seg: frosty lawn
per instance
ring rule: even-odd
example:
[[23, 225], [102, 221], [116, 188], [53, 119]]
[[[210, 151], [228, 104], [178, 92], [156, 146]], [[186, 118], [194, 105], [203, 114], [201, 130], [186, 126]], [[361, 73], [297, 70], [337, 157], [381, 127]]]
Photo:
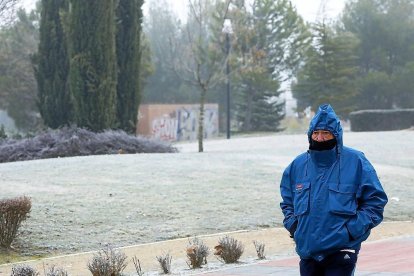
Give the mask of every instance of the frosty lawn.
[[[197, 143], [182, 143], [176, 145], [181, 152], [174, 154], [150, 154], [116, 155], [64, 158], [0, 164], [0, 189], [2, 198], [26, 195], [32, 198], [32, 211], [14, 245], [18, 251], [30, 255], [36, 254], [65, 253], [100, 249], [103, 244], [111, 243], [114, 247], [224, 231], [279, 226], [283, 218], [279, 206], [279, 183], [282, 171], [296, 155], [306, 150], [307, 139], [305, 135], [291, 135], [277, 134], [272, 136], [236, 138], [229, 140], [214, 140], [205, 142], [205, 153], [197, 153]], [[414, 206], [411, 200], [414, 196], [414, 131], [405, 131], [358, 133], [344, 132], [344, 144], [362, 150], [374, 165], [390, 200], [385, 212], [385, 220], [413, 220]]]

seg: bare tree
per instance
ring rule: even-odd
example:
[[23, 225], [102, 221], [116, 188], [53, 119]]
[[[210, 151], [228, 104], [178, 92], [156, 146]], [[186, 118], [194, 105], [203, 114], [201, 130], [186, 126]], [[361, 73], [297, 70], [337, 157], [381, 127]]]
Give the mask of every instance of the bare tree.
[[2, 13], [7, 10], [13, 7], [18, 1], [19, 0], [0, 0], [0, 13]]
[[[178, 75], [193, 86], [199, 89], [200, 93], [200, 102], [198, 124], [198, 148], [199, 152], [203, 152], [204, 123], [204, 113], [206, 97], [209, 90], [225, 77], [224, 71], [226, 62], [226, 58], [218, 42], [222, 34], [215, 31], [212, 27], [213, 9], [215, 6], [215, 1], [203, 0], [188, 0], [189, 10], [188, 20], [183, 32], [185, 42], [180, 45], [179, 40], [171, 41], [171, 50], [180, 53], [175, 55], [174, 70]], [[220, 17], [224, 20], [224, 16]]]
[[19, 0], [0, 0], [0, 24], [2, 25], [8, 22], [10, 18], [10, 16], [14, 13], [14, 9]]

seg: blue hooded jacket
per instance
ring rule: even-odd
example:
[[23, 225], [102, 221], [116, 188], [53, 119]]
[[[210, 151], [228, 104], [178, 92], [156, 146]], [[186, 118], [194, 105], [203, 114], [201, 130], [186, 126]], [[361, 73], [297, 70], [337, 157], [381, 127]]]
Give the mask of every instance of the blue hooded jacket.
[[314, 130], [329, 130], [335, 137], [337, 141], [336, 147], [331, 150], [318, 151], [310, 150], [298, 156], [284, 171], [280, 187], [282, 200], [280, 205], [284, 215], [284, 227], [290, 231], [297, 225], [294, 238], [298, 255], [303, 259], [314, 259], [320, 261], [330, 254], [342, 249], [353, 249], [358, 252], [362, 242], [368, 238], [371, 229], [379, 224], [383, 218], [383, 211], [387, 201], [387, 197], [373, 167], [362, 152], [343, 146], [343, 132], [338, 118], [330, 105], [326, 104], [320, 106], [318, 112], [312, 120], [308, 132], [309, 143]]

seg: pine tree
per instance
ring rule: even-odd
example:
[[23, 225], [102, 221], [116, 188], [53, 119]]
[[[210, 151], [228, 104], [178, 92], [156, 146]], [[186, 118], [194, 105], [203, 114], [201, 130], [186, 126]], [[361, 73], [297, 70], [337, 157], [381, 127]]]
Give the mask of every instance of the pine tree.
[[116, 102], [117, 68], [115, 41], [115, 0], [71, 0], [71, 6], [69, 23], [70, 33], [69, 45], [70, 57], [70, 64], [69, 85], [74, 105], [74, 120], [78, 126], [89, 128], [94, 131], [100, 131], [106, 129], [115, 127], [116, 119]]
[[358, 109], [391, 109], [397, 107], [412, 107], [414, 103], [414, 89], [412, 83], [412, 64], [414, 60], [414, 1], [410, 0], [359, 0], [347, 2], [341, 17], [340, 25], [344, 31], [350, 32], [359, 39], [357, 50], [360, 82], [358, 84], [359, 95], [356, 99], [356, 105]]
[[239, 61], [236, 68], [240, 68], [237, 73], [234, 89], [237, 95], [237, 102], [236, 107], [237, 119], [241, 126], [242, 131], [280, 131], [280, 122], [284, 117], [284, 102], [280, 98], [281, 93], [279, 80], [284, 76], [290, 76], [295, 72], [302, 56], [309, 43], [309, 33], [302, 19], [287, 0], [260, 0], [254, 2], [251, 9], [241, 5], [233, 13], [234, 23], [237, 35], [234, 53]]
[[240, 127], [241, 131], [280, 131], [280, 122], [284, 117], [284, 102], [279, 101], [280, 92], [279, 90], [280, 86], [277, 80], [272, 79], [272, 75], [267, 63], [267, 59], [264, 51], [260, 50], [251, 49], [251, 56], [246, 61], [244, 68], [239, 72], [239, 76], [242, 80], [236, 88], [237, 96], [237, 101], [236, 105], [237, 111], [237, 120], [241, 123]]
[[306, 63], [298, 75], [297, 81], [292, 87], [293, 96], [297, 99], [299, 112], [309, 106], [315, 111], [321, 103], [329, 103], [335, 106], [335, 109], [338, 114], [345, 117], [353, 108], [357, 94], [356, 84], [357, 72], [355, 51], [357, 43], [355, 37], [348, 33], [335, 34], [330, 27], [323, 23], [319, 23], [315, 25], [315, 32], [314, 34], [315, 44], [309, 51], [306, 59]]
[[141, 99], [140, 82], [140, 40], [142, 17], [142, 10], [143, 0], [123, 0], [118, 3], [116, 12], [117, 20], [116, 47], [118, 67], [117, 100], [117, 118], [120, 128], [128, 132], [134, 133], [136, 128], [138, 107]]
[[68, 11], [68, 0], [41, 0], [42, 7], [40, 25], [40, 40], [37, 54], [35, 54], [32, 60], [34, 67], [36, 80], [38, 87], [38, 105], [40, 113], [46, 126], [54, 128], [69, 124], [71, 120], [72, 109], [68, 86], [69, 62], [67, 51], [67, 42], [63, 27], [62, 13]]

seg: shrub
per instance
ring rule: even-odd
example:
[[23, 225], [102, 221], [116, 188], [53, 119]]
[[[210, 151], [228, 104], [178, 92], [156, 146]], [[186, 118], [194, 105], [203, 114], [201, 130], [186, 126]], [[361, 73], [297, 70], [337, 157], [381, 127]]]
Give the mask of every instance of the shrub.
[[138, 276], [143, 276], [144, 274], [144, 272], [142, 270], [139, 259], [135, 256], [132, 260], [134, 264], [134, 266]]
[[253, 243], [255, 247], [257, 255], [259, 260], [265, 259], [264, 251], [265, 247], [265, 244], [257, 241], [253, 241]]
[[216, 252], [213, 254], [218, 256], [219, 260], [220, 260], [225, 263], [233, 263], [237, 262], [243, 253], [244, 252], [244, 248], [243, 244], [239, 241], [231, 237], [227, 236], [225, 236], [219, 240], [219, 244], [215, 247]]
[[12, 267], [11, 276], [38, 276], [39, 274], [35, 269], [28, 265], [17, 265]]
[[122, 131], [109, 130], [99, 133], [95, 133], [82, 128], [66, 127], [61, 129], [48, 131], [40, 134], [32, 138], [18, 139], [7, 139], [0, 143], [0, 163], [6, 162], [41, 159], [61, 157], [80, 156], [127, 153], [170, 153], [178, 151], [174, 147], [164, 142], [130, 135]]
[[170, 274], [171, 272], [171, 264], [172, 256], [169, 255], [169, 253], [167, 253], [161, 256], [157, 256], [156, 258], [159, 263], [164, 274]]
[[68, 276], [68, 272], [64, 269], [59, 267], [57, 267], [53, 265], [45, 272], [45, 276]]
[[127, 264], [126, 260], [127, 258], [124, 253], [114, 249], [110, 246], [107, 247], [96, 253], [88, 264], [88, 268], [93, 276], [122, 276], [122, 271], [126, 268]]
[[200, 239], [196, 238], [192, 239], [194, 240], [189, 240], [189, 244], [187, 247], [186, 251], [188, 260], [187, 263], [189, 267], [193, 269], [198, 268], [200, 268], [203, 264], [207, 264], [207, 257], [209, 254], [209, 249]]
[[31, 209], [31, 199], [25, 196], [15, 198], [0, 200], [0, 246], [2, 247], [9, 248], [17, 234], [18, 229], [23, 221], [27, 218], [27, 216]]
[[414, 109], [392, 109], [388, 110], [362, 110], [350, 113], [351, 127], [351, 131], [382, 131], [397, 130], [406, 129], [414, 126]]

